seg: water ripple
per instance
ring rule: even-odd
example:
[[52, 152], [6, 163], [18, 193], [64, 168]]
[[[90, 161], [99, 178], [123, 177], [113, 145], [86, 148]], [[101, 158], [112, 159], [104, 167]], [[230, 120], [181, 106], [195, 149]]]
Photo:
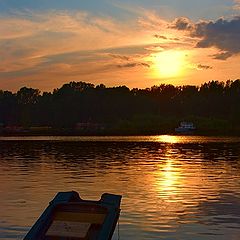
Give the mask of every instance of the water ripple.
[[[120, 221], [120, 235], [122, 239], [212, 239], [239, 239], [240, 233], [240, 138], [223, 138], [191, 136], [187, 137], [167, 136], [147, 136], [142, 137], [54, 137], [0, 138], [0, 192], [1, 196], [0, 223], [0, 239], [21, 239], [57, 192], [75, 190], [81, 194], [82, 198], [99, 199], [102, 192], [110, 192], [123, 195], [122, 210]], [[117, 239], [116, 231], [113, 239]]]

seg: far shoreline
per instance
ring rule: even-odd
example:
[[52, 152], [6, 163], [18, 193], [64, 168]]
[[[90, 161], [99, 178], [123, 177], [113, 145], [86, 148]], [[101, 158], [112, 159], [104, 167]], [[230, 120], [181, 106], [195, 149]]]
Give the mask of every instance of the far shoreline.
[[58, 131], [60, 132], [42, 133], [33, 133], [29, 132], [17, 133], [0, 133], [0, 137], [125, 137], [129, 136], [134, 137], [162, 136], [166, 135], [171, 136], [176, 136], [181, 137], [181, 136], [185, 137], [189, 136], [210, 137], [240, 137], [240, 134], [236, 133], [235, 134], [225, 133], [218, 133], [214, 132], [206, 133], [195, 132], [190, 134], [180, 134], [173, 132], [165, 132], [137, 133], [139, 134], [128, 132], [130, 133], [113, 133], [109, 134], [101, 133], [86, 133], [68, 132], [64, 132]]

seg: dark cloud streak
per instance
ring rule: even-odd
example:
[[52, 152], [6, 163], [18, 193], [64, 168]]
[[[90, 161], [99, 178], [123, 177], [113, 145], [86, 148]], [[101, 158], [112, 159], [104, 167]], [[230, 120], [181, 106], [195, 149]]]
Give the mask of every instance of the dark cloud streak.
[[130, 57], [123, 55], [113, 54], [109, 54], [110, 57], [118, 59], [127, 61], [130, 60]]
[[221, 18], [216, 21], [202, 21], [198, 23], [194, 24], [187, 18], [180, 18], [175, 20], [171, 27], [180, 30], [186, 30], [190, 32], [190, 36], [194, 38], [200, 38], [196, 45], [197, 48], [205, 48], [216, 47], [221, 51], [213, 56], [215, 59], [224, 60], [232, 56], [240, 53], [240, 15], [230, 20], [226, 20]]
[[212, 67], [208, 65], [198, 64], [197, 67], [197, 69], [202, 70], [207, 70], [212, 69]]
[[165, 36], [156, 34], [153, 36], [158, 39], [161, 39], [165, 40], [169, 39]]
[[193, 25], [189, 19], [185, 17], [181, 17], [176, 19], [175, 20], [171, 26], [169, 27], [177, 29], [178, 30], [191, 30], [193, 29]]
[[150, 67], [150, 65], [146, 63], [137, 62], [133, 62], [133, 63], [120, 64], [116, 66], [119, 68], [132, 68], [140, 66], [143, 67]]

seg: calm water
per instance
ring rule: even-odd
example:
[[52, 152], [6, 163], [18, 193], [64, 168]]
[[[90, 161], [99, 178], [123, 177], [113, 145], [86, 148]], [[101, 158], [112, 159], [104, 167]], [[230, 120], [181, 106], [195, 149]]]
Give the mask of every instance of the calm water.
[[[0, 192], [1, 196], [0, 213], [0, 239], [21, 239], [26, 233], [57, 192], [75, 190], [79, 192], [82, 198], [89, 199], [99, 199], [102, 192], [109, 192], [123, 195], [120, 223], [120, 239], [124, 240], [133, 239], [207, 239], [225, 239], [240, 240], [240, 138], [229, 138], [157, 136], [152, 137], [58, 137], [0, 138]], [[113, 239], [117, 239], [116, 231]]]

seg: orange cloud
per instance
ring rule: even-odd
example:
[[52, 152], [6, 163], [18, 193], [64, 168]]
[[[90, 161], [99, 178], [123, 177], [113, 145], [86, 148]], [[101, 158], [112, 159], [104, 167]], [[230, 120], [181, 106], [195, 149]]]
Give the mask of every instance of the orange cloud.
[[[162, 82], [172, 80], [170, 79], [157, 79], [152, 77], [151, 70], [152, 63], [148, 57], [153, 53], [169, 50], [186, 50], [196, 52], [196, 45], [199, 39], [188, 35], [183, 31], [171, 27], [173, 23], [162, 18], [153, 12], [142, 10], [138, 18], [126, 22], [122, 21], [120, 22], [109, 17], [96, 17], [86, 12], [72, 11], [27, 12], [21, 13], [16, 13], [14, 17], [0, 17], [0, 54], [1, 58], [0, 75], [0, 88], [7, 89], [16, 89], [24, 85], [28, 85], [42, 89], [49, 90], [67, 81], [76, 80], [89, 81], [97, 83], [104, 83], [110, 85], [116, 85], [123, 84], [134, 87], [149, 86]], [[209, 66], [215, 65], [209, 62], [208, 56], [209, 51], [202, 51], [206, 55], [204, 60]], [[189, 19], [189, 22], [185, 21], [185, 25], [193, 24]], [[180, 22], [174, 22], [179, 26]], [[191, 55], [188, 60], [191, 61]], [[199, 62], [196, 58], [195, 62]]]
[[235, 5], [234, 5], [233, 9], [236, 10], [240, 10], [240, 0], [234, 0]]

